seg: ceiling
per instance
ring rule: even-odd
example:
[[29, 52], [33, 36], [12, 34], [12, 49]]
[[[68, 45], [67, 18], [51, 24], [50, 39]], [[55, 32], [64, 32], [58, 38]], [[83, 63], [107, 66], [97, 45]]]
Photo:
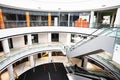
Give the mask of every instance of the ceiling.
[[120, 6], [120, 0], [0, 0], [0, 4], [11, 6], [21, 8], [31, 9], [44, 10], [51, 10], [66, 11], [73, 11], [88, 10], [95, 10], [109, 8], [115, 7], [118, 6], [116, 7]]

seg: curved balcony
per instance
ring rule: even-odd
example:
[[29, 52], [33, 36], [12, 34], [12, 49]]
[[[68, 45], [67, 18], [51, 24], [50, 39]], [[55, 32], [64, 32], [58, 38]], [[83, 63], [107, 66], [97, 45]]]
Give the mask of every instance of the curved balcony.
[[[10, 54], [9, 54], [2, 56], [1, 55], [0, 62], [0, 66], [1, 64], [0, 70], [1, 72], [6, 69], [9, 65], [14, 63], [22, 59], [31, 55], [41, 53], [39, 52], [50, 51], [60, 51], [64, 54], [68, 56], [69, 56], [69, 51], [68, 51], [71, 47], [71, 45], [73, 49], [75, 44], [76, 45], [79, 43], [81, 43], [81, 44], [86, 42], [87, 41], [89, 42], [90, 41], [98, 36], [115, 36], [115, 34], [114, 29], [111, 30], [107, 29], [103, 28], [105, 29], [97, 29], [83, 28], [67, 27], [56, 27], [50, 26], [52, 27], [28, 27], [20, 28], [4, 29], [0, 30], [0, 40], [3, 41], [6, 39], [19, 37], [20, 35], [24, 36], [22, 35], [33, 34], [39, 34], [43, 33], [48, 34], [50, 33], [67, 34], [65, 35], [59, 36], [60, 39], [66, 39], [68, 38], [70, 42], [69, 42], [70, 44], [63, 42], [66, 40], [55, 42], [57, 43], [53, 42], [48, 42], [48, 41], [47, 37], [46, 40], [47, 42], [43, 44], [43, 43], [38, 42], [37, 44], [26, 45], [22, 46], [24, 47], [14, 48], [10, 50]], [[72, 37], [69, 37], [69, 38], [66, 36], [68, 34], [74, 34], [78, 36], [78, 34], [88, 38], [88, 41], [86, 38], [82, 40], [82, 43], [80, 38], [79, 40], [78, 38], [78, 41], [73, 44], [71, 44], [71, 41]], [[46, 36], [49, 37], [49, 35]], [[42, 36], [38, 37], [41, 38], [41, 37]], [[52, 38], [51, 36], [50, 38]], [[74, 47], [76, 48], [78, 47]]]
[[46, 51], [61, 51], [65, 54], [66, 54], [66, 50], [65, 46], [59, 43], [51, 43], [47, 44], [40, 44], [24, 47], [19, 49], [15, 49], [11, 50], [9, 55], [5, 57], [6, 56], [2, 57], [1, 56], [0, 62], [1, 68], [0, 66], [0, 71], [4, 70], [8, 65], [16, 62], [22, 59], [23, 58], [24, 58], [30, 55], [35, 54]]

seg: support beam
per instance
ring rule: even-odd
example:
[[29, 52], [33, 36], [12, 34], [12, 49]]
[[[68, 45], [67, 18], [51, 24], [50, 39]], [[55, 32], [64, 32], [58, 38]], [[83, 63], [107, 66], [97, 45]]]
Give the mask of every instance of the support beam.
[[26, 12], [26, 21], [27, 27], [30, 27], [30, 17], [29, 12]]
[[115, 20], [114, 25], [114, 27], [120, 27], [120, 8], [118, 8], [117, 11]]
[[51, 26], [51, 13], [48, 13], [48, 26]]
[[0, 29], [5, 29], [4, 21], [2, 13], [2, 10], [0, 8]]
[[89, 26], [90, 28], [94, 27], [94, 11], [91, 11], [90, 22]]
[[8, 69], [9, 77], [10, 79], [8, 80], [15, 80], [14, 74], [13, 70], [14, 72], [13, 68], [12, 64], [8, 66], [10, 67], [6, 68]]
[[10, 54], [9, 44], [8, 43], [8, 39], [4, 39], [2, 42], [3, 49], [6, 56]]

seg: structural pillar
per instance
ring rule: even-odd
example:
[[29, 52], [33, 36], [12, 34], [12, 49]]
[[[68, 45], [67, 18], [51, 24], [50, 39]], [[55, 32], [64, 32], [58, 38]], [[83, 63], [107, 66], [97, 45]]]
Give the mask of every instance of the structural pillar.
[[95, 20], [96, 23], [95, 26], [98, 27], [99, 23], [99, 12], [97, 12], [96, 18], [96, 22]]
[[51, 26], [51, 13], [48, 13], [48, 26]]
[[8, 39], [4, 39], [2, 42], [3, 49], [6, 56], [10, 54], [9, 44], [8, 43]]
[[54, 26], [58, 26], [58, 18], [56, 16], [54, 19]]
[[115, 27], [113, 26], [114, 22], [115, 14], [114, 12], [112, 15], [111, 24], [110, 22], [110, 27]]
[[52, 62], [52, 52], [48, 52], [48, 62]]
[[87, 67], [88, 58], [84, 56], [82, 59], [82, 61], [81, 68], [82, 66], [85, 70]]
[[5, 29], [4, 20], [3, 19], [2, 10], [0, 8], [0, 29]]
[[28, 46], [32, 45], [32, 38], [31, 34], [27, 34]]
[[70, 25], [70, 13], [68, 13], [68, 28]]
[[90, 28], [94, 27], [94, 11], [91, 11], [90, 20], [89, 28], [90, 26]]
[[34, 65], [34, 58], [32, 54], [29, 58], [30, 62], [30, 66], [33, 67], [34, 67], [35, 63]]
[[10, 80], [15, 80], [13, 67], [11, 63], [8, 68], [6, 69], [8, 69], [9, 79]]
[[[32, 38], [31, 34], [27, 34], [28, 46], [31, 46], [32, 44]], [[31, 68], [32, 67], [34, 67], [34, 58], [32, 54], [29, 58]]]
[[51, 33], [48, 33], [48, 43], [51, 43], [52, 42], [51, 37]]
[[26, 12], [26, 21], [27, 27], [30, 27], [30, 19], [29, 12]]
[[117, 11], [115, 20], [114, 25], [114, 27], [120, 27], [120, 8], [118, 8]]

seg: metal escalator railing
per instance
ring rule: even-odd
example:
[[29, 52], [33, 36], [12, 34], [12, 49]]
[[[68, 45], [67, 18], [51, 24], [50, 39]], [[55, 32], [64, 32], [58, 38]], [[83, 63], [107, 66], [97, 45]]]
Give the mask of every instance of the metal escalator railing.
[[[76, 48], [90, 41], [98, 36], [106, 32], [107, 31], [109, 30], [107, 28], [105, 28], [101, 31], [98, 33], [97, 32], [102, 29], [97, 29], [90, 34], [89, 33], [87, 37], [90, 37], [87, 41], [86, 39], [83, 38], [82, 40], [79, 41], [72, 46], [72, 45], [70, 49], [71, 51], [74, 50]], [[95, 34], [96, 32], [97, 34]], [[91, 37], [90, 37], [91, 36]], [[85, 40], [86, 40], [86, 41]]]
[[[76, 43], [72, 46], [71, 47], [70, 49], [71, 51], [80, 46], [86, 43], [99, 36], [110, 36], [118, 38], [119, 37], [120, 39], [120, 34], [118, 36], [118, 32], [120, 33], [119, 29], [120, 31], [120, 28], [116, 27], [118, 28], [107, 28], [97, 29], [90, 34], [89, 33], [87, 37], [91, 37], [87, 40], [85, 39], [84, 38]], [[100, 32], [100, 30], [101, 30], [101, 31]]]
[[[109, 64], [111, 63], [106, 64], [107, 62], [105, 60], [101, 61], [102, 60], [100, 57], [99, 58], [95, 56], [88, 56], [88, 58], [103, 66], [105, 70], [106, 68], [107, 72], [112, 74], [116, 79], [116, 80], [120, 80], [120, 75], [119, 77], [120, 74], [117, 68], [114, 68], [114, 67]], [[100, 59], [101, 59], [101, 60], [97, 60]], [[117, 70], [116, 71], [116, 69], [117, 69]]]
[[[85, 40], [84, 37], [83, 39], [74, 44], [71, 48], [72, 49], [74, 49], [76, 45], [77, 45]], [[96, 29], [96, 30], [92, 32], [92, 33], [87, 36], [87, 37], [90, 36], [99, 30], [100, 29]]]
[[100, 79], [109, 80], [113, 80], [114, 78], [114, 77], [109, 75], [110, 73], [106, 71], [95, 71], [83, 69], [84, 68], [76, 66], [72, 66], [70, 67], [74, 70], [74, 74], [77, 75], [81, 76], [92, 79], [97, 80], [102, 80]]

